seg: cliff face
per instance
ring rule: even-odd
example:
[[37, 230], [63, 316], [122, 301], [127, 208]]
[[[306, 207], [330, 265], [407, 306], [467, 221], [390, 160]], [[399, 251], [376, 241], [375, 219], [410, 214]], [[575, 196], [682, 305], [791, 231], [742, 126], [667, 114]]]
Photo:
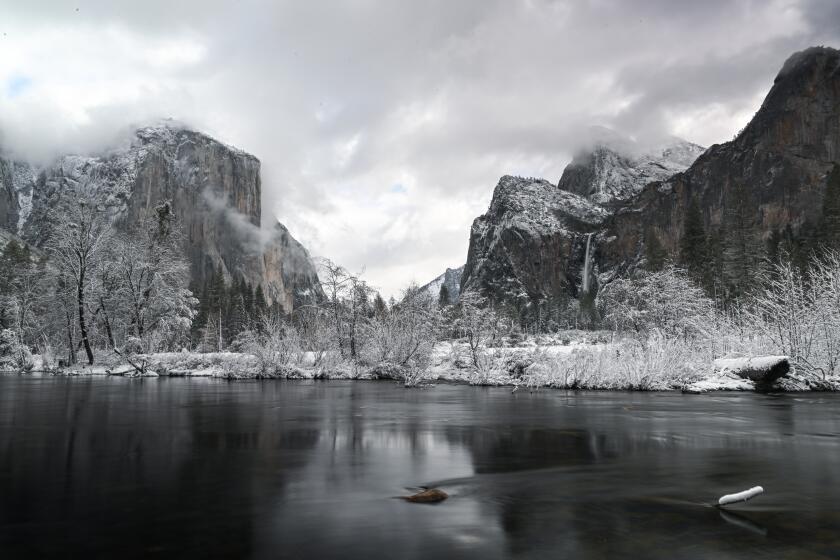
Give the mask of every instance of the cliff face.
[[445, 272], [420, 288], [421, 291], [427, 294], [434, 301], [438, 301], [440, 296], [441, 287], [445, 285], [447, 288], [450, 303], [455, 303], [459, 300], [461, 278], [463, 273], [464, 267], [463, 266], [453, 269], [448, 267]]
[[[840, 163], [840, 51], [828, 48], [812, 48], [795, 54], [785, 63], [761, 107], [747, 127], [731, 142], [713, 146], [697, 157], [701, 148], [680, 140], [640, 157], [624, 140], [603, 142], [574, 158], [556, 187], [544, 181], [505, 177], [498, 183], [490, 209], [473, 223], [468, 259], [462, 281], [462, 290], [477, 290], [498, 303], [533, 306], [555, 299], [577, 297], [643, 261], [646, 234], [655, 234], [668, 253], [676, 258], [687, 209], [692, 200], [697, 200], [707, 232], [725, 234], [727, 217], [737, 209], [738, 227], [760, 251], [770, 234], [784, 230], [795, 233], [818, 230], [829, 171]], [[582, 285], [586, 271], [591, 275], [587, 286]], [[665, 156], [667, 164], [654, 160]]]
[[478, 291], [498, 304], [510, 304], [518, 309], [546, 302], [580, 297], [584, 291], [596, 292], [599, 282], [605, 281], [618, 270], [614, 267], [608, 270], [600, 264], [600, 248], [610, 237], [604, 227], [614, 210], [638, 194], [650, 179], [666, 177], [690, 164], [702, 148], [678, 139], [644, 151], [631, 140], [606, 129], [594, 129], [595, 139], [589, 148], [578, 153], [565, 170], [557, 186], [543, 180], [505, 176], [498, 182], [488, 212], [475, 220], [471, 230], [469, 250], [460, 289]]
[[588, 234], [597, 232], [609, 215], [609, 211], [579, 195], [562, 190], [545, 180], [506, 176], [501, 178], [495, 190], [488, 212], [474, 221], [471, 230], [468, 255], [461, 282], [461, 292], [476, 291], [498, 304], [509, 304], [519, 308], [546, 299], [577, 295], [581, 291]]
[[589, 147], [578, 152], [564, 171], [558, 183], [558, 188], [580, 195], [595, 203], [611, 206], [623, 203], [638, 194], [647, 183], [666, 179], [678, 172], [685, 170], [705, 150], [700, 146], [675, 137], [648, 147], [643, 146], [604, 127], [593, 127], [590, 131], [592, 138]]
[[19, 235], [34, 246], [43, 246], [49, 239], [56, 215], [77, 195], [93, 196], [110, 210], [117, 227], [126, 228], [138, 224], [160, 201], [170, 200], [183, 229], [185, 252], [190, 262], [192, 279], [200, 284], [207, 282], [219, 265], [228, 280], [241, 277], [253, 285], [262, 285], [267, 298], [289, 311], [295, 306], [312, 301], [322, 295], [316, 272], [307, 252], [280, 223], [261, 229], [261, 184], [259, 159], [223, 144], [201, 133], [172, 125], [140, 128], [128, 145], [100, 156], [65, 156], [40, 169], [34, 169], [26, 164], [0, 160], [0, 226]]
[[621, 233], [622, 240], [609, 249], [609, 258], [615, 262], [635, 258], [641, 247], [642, 225], [653, 226], [662, 243], [671, 254], [676, 255], [687, 207], [693, 198], [698, 201], [707, 231], [721, 230], [728, 212], [736, 203], [749, 209], [746, 226], [759, 245], [772, 234], [789, 227], [795, 234], [819, 227], [828, 173], [840, 162], [840, 51], [828, 48], [812, 48], [792, 55], [780, 71], [761, 107], [749, 124], [733, 141], [711, 147], [687, 170], [664, 181], [648, 185], [635, 201], [617, 213], [612, 229]]

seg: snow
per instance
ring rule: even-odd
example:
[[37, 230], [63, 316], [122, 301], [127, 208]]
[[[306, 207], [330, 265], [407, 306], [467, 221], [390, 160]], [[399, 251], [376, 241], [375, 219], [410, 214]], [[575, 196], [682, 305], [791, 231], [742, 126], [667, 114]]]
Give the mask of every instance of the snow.
[[718, 500], [718, 505], [721, 506], [739, 502], [745, 502], [765, 492], [761, 486], [757, 486], [738, 493], [725, 495]]
[[27, 164], [19, 162], [13, 162], [13, 187], [17, 196], [19, 213], [16, 233], [20, 235], [27, 220], [32, 210], [32, 202], [34, 187], [37, 175], [34, 169]]
[[514, 226], [522, 230], [531, 232], [536, 235], [571, 229], [569, 219], [594, 226], [602, 223], [610, 214], [608, 210], [576, 194], [563, 190], [543, 179], [503, 176], [495, 189], [488, 214], [502, 217], [501, 221], [495, 225], [495, 235]]
[[[704, 150], [704, 148], [676, 137], [671, 137], [652, 145], [642, 146], [630, 138], [604, 127], [593, 127], [593, 137], [590, 146], [578, 153], [566, 169], [558, 184], [560, 188], [569, 189], [597, 204], [609, 204], [613, 202], [626, 200], [639, 193], [647, 184], [657, 181], [663, 181], [689, 167]], [[579, 183], [582, 176], [589, 179], [586, 184]]]
[[761, 370], [768, 370], [778, 365], [782, 362], [790, 360], [787, 356], [762, 356], [760, 357], [721, 358], [714, 360], [714, 368], [724, 374], [728, 373], [742, 377], [746, 376], [746, 371]]
[[705, 378], [687, 385], [682, 388], [683, 392], [693, 394], [698, 394], [713, 391], [755, 391], [755, 386], [754, 382], [744, 379], [722, 375], [712, 375]]

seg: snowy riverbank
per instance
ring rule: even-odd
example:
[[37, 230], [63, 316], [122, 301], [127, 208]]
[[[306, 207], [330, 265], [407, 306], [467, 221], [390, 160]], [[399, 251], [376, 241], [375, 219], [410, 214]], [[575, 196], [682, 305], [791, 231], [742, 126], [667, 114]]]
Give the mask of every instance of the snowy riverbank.
[[[403, 382], [408, 374], [421, 383], [447, 382], [532, 389], [544, 388], [608, 390], [677, 391], [700, 393], [711, 391], [840, 391], [840, 379], [821, 379], [802, 376], [794, 371], [787, 372], [776, 381], [761, 385], [734, 367], [747, 359], [712, 360], [712, 357], [666, 340], [644, 345], [632, 339], [616, 338], [608, 332], [573, 332], [500, 341], [499, 346], [484, 348], [474, 354], [466, 341], [451, 340], [436, 343], [426, 372], [408, 372], [400, 365], [388, 363], [366, 364], [341, 359], [339, 355], [302, 352], [290, 355], [268, 371], [255, 355], [232, 352], [200, 353], [183, 351], [135, 356], [132, 361], [145, 367], [143, 374], [115, 355], [105, 359], [101, 365], [55, 369], [49, 373], [73, 376], [95, 375], [195, 377], [210, 377], [232, 379], [282, 378], [289, 379], [390, 379]], [[43, 371], [36, 355], [34, 371]]]

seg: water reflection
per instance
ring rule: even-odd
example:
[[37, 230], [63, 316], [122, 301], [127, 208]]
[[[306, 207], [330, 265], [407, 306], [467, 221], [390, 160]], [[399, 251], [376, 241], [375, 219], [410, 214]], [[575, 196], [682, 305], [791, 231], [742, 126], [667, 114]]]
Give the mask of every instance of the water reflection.
[[[560, 557], [717, 558], [801, 558], [840, 555], [838, 503], [840, 400], [832, 395], [785, 396], [727, 395], [704, 397], [654, 394], [538, 392], [533, 394], [452, 386], [410, 391], [389, 383], [229, 383], [211, 380], [158, 379], [154, 380], [37, 378], [0, 376], [0, 552], [4, 558], [78, 555], [144, 557], [150, 554], [206, 557], [307, 558], [527, 558]], [[440, 485], [453, 497], [437, 507], [410, 504], [391, 498], [426, 483]], [[718, 495], [761, 484], [768, 492], [754, 503], [724, 512], [708, 506]]]

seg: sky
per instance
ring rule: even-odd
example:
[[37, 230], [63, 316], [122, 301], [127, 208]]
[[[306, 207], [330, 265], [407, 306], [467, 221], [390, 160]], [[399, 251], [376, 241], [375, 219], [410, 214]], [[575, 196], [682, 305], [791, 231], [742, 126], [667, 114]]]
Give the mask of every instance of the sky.
[[556, 183], [589, 125], [607, 126], [639, 139], [675, 135], [705, 146], [729, 140], [754, 114], [787, 56], [811, 45], [840, 46], [840, 2], [833, 0], [723, 1], [399, 0], [298, 1], [216, 0], [72, 1], [0, 0], [0, 146], [20, 157], [42, 162], [58, 153], [102, 151], [128, 128], [170, 116], [257, 156], [262, 161], [264, 222], [276, 216], [314, 256], [327, 257], [364, 276], [387, 296], [396, 295], [412, 280], [422, 284], [466, 260], [470, 224], [487, 209], [496, 182], [504, 174], [540, 177]]

